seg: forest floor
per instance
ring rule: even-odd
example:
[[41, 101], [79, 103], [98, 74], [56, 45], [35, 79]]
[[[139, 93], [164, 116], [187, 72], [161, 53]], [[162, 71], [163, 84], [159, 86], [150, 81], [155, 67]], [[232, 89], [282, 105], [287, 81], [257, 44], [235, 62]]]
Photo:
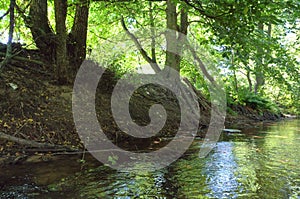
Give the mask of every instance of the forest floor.
[[[54, 154], [55, 152], [82, 150], [83, 145], [76, 131], [73, 119], [72, 110], [72, 85], [57, 85], [49, 73], [45, 72], [47, 68], [34, 63], [27, 64], [22, 61], [14, 61], [4, 68], [0, 75], [0, 164], [17, 163], [25, 159], [32, 154]], [[145, 125], [149, 123], [148, 111], [150, 106], [156, 103], [161, 103], [169, 114], [165, 125], [158, 135], [149, 139], [138, 139], [127, 136], [119, 130], [113, 119], [110, 106], [111, 98], [111, 92], [116, 82], [116, 78], [113, 72], [106, 70], [99, 83], [96, 96], [96, 112], [100, 123], [108, 138], [114, 142], [126, 147], [134, 146], [136, 150], [148, 148], [161, 142], [160, 136], [167, 137], [172, 137], [177, 130], [180, 120], [179, 107], [175, 97], [169, 94], [166, 91], [151, 85], [146, 87], [135, 92], [130, 104], [130, 108], [134, 121], [141, 125]], [[234, 115], [227, 115], [225, 126], [247, 127], [252, 125], [257, 122], [279, 119], [281, 117], [267, 111], [262, 114], [248, 107], [238, 106], [232, 106], [231, 109], [237, 113]], [[201, 112], [201, 116], [199, 128], [199, 136], [203, 136], [210, 120], [210, 116], [209, 103], [201, 96], [199, 96], [199, 101]], [[161, 93], [166, 93], [154, 100], [148, 92]], [[57, 146], [66, 146], [61, 150], [57, 150]], [[47, 143], [48, 145], [41, 145], [36, 146], [36, 143]], [[19, 141], [10, 138], [16, 138], [20, 139]], [[29, 142], [22, 142], [24, 140]]]

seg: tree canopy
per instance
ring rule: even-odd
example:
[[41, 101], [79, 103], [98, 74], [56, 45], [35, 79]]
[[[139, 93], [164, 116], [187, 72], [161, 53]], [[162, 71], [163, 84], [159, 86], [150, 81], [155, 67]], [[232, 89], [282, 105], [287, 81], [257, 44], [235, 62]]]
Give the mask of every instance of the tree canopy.
[[[152, 71], [157, 72], [164, 69], [164, 65], [169, 65], [178, 71], [192, 83], [195, 88], [201, 90], [204, 94], [208, 94], [203, 78], [199, 72], [195, 70], [192, 63], [173, 53], [168, 52], [167, 48], [175, 48], [180, 51], [185, 46], [174, 46], [174, 40], [180, 41], [179, 36], [171, 32], [164, 34], [167, 50], [157, 45], [157, 41], [161, 35], [154, 30], [149, 33], [152, 41], [149, 49], [144, 48], [140, 40], [135, 34], [135, 30], [149, 29], [153, 28], [174, 30], [189, 37], [192, 41], [205, 50], [205, 54], [197, 55], [201, 61], [210, 60], [215, 64], [225, 83], [229, 104], [244, 104], [275, 109], [281, 108], [287, 112], [294, 113], [300, 113], [300, 88], [299, 84], [300, 64], [299, 40], [300, 34], [300, 2], [296, 0], [273, 0], [247, 1], [232, 0], [216, 1], [204, 0], [200, 1], [180, 0], [145, 0], [141, 1], [129, 0], [116, 1], [112, 0], [21, 0], [5, 0], [0, 2], [0, 36], [1, 42], [7, 44], [6, 61], [14, 57], [18, 52], [10, 51], [8, 47], [15, 43], [19, 43], [27, 48], [39, 50], [44, 59], [50, 62], [51, 66], [46, 68], [60, 84], [72, 83], [78, 69], [83, 61], [95, 48], [126, 39], [131, 41], [138, 51], [134, 54], [125, 52], [110, 64], [110, 68], [121, 75], [129, 71], [133, 73], [137, 72], [138, 60], [143, 60], [142, 63], [151, 63]], [[120, 33], [126, 33], [128, 38], [121, 38], [117, 41], [116, 36]], [[2, 62], [2, 70], [6, 63]]]

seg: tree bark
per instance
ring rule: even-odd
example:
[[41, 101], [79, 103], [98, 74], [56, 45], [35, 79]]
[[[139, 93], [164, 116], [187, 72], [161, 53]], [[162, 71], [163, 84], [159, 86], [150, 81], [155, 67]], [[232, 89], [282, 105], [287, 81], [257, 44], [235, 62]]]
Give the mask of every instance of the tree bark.
[[171, 0], [167, 0], [167, 6], [166, 10], [167, 24], [166, 41], [166, 47], [167, 45], [166, 52], [166, 59], [165, 64], [166, 66], [174, 69], [179, 72], [180, 70], [180, 59], [178, 50], [178, 44], [176, 32], [178, 30], [177, 17], [177, 13], [176, 4]]
[[252, 92], [252, 86], [251, 75], [250, 70], [247, 70], [246, 74], [249, 87], [249, 92]]
[[[256, 95], [257, 94], [260, 88], [264, 85], [265, 81], [263, 70], [263, 64], [264, 66], [263, 59], [263, 47], [261, 46], [259, 46], [257, 50], [257, 60], [255, 70], [255, 78], [256, 82], [254, 87], [254, 91]], [[258, 29], [263, 32], [264, 31], [264, 27], [263, 23], [259, 23], [258, 25]]]
[[74, 79], [77, 72], [83, 61], [85, 60], [86, 56], [86, 44], [87, 38], [88, 22], [89, 10], [90, 0], [79, 0], [77, 5], [76, 6], [75, 17], [71, 31], [68, 37], [68, 53], [70, 64], [71, 72], [70, 76], [73, 80]]
[[3, 67], [4, 66], [9, 63], [12, 57], [12, 45], [14, 29], [15, 21], [15, 17], [14, 13], [15, 5], [16, 4], [15, 0], [10, 0], [10, 7], [9, 9], [10, 17], [9, 34], [8, 38], [7, 47], [5, 58], [0, 64], [0, 72]]
[[151, 33], [151, 58], [154, 63], [156, 63], [156, 45], [155, 32], [155, 28], [154, 30], [155, 26], [154, 21], [153, 10], [152, 3], [153, 2], [149, 1], [149, 15], [150, 19]]
[[48, 14], [48, 9], [47, 0], [31, 0], [30, 8], [29, 12], [29, 16], [25, 21], [26, 25], [30, 28], [33, 38], [37, 46], [40, 50], [43, 55], [50, 60], [51, 63], [55, 63], [55, 55], [56, 57], [55, 50], [56, 46], [55, 35], [50, 26], [49, 27]]
[[68, 66], [67, 45], [67, 39], [66, 24], [65, 24], [67, 12], [67, 0], [54, 0], [55, 10], [56, 33], [57, 40], [58, 42], [56, 46], [56, 57], [55, 72], [57, 79], [60, 84], [64, 84], [68, 82], [69, 82], [68, 73]]
[[238, 92], [239, 88], [238, 87], [238, 82], [236, 74], [235, 61], [235, 52], [233, 46], [231, 48], [231, 63], [233, 72], [234, 84], [235, 91]]
[[89, 8], [89, 4], [90, 0], [80, 0], [76, 6], [75, 17], [72, 28], [69, 35], [68, 34], [66, 28], [67, 0], [60, 1], [56, 0], [54, 1], [55, 9], [56, 35], [52, 30], [49, 24], [48, 15], [48, 9], [47, 0], [32, 0], [30, 6], [29, 17], [25, 19], [25, 23], [31, 30], [32, 35], [36, 45], [44, 56], [53, 64], [55, 64], [54, 72], [55, 76], [59, 83], [63, 84], [72, 82], [74, 79], [78, 69], [86, 57], [86, 48], [87, 32]]

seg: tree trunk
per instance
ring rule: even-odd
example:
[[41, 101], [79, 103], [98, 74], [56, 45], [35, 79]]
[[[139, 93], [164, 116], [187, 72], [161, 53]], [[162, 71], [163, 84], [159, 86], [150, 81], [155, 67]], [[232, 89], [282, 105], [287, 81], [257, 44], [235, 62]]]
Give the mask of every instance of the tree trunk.
[[149, 15], [150, 19], [151, 33], [151, 58], [154, 63], [156, 63], [157, 62], [156, 57], [156, 46], [155, 31], [154, 27], [155, 28], [153, 12], [152, 2], [150, 0], [149, 2]]
[[238, 92], [239, 88], [238, 87], [238, 82], [236, 74], [236, 70], [234, 60], [235, 62], [235, 54], [234, 49], [235, 48], [231, 47], [231, 63], [233, 72], [234, 84], [235, 91]]
[[252, 92], [252, 86], [251, 75], [250, 70], [247, 70], [246, 74], [248, 82], [249, 88], [249, 92]]
[[[177, 13], [176, 4], [171, 0], [167, 0], [167, 7], [166, 11], [167, 23], [166, 42], [167, 49], [166, 50], [166, 58], [165, 65], [179, 72], [180, 72], [180, 67], [181, 55], [183, 48], [183, 47], [185, 40], [184, 35], [188, 34], [187, 33], [188, 23], [188, 16], [187, 12], [183, 9], [181, 9], [180, 14], [180, 25], [178, 25]], [[167, 70], [167, 68], [164, 69]]]
[[32, 0], [30, 5], [29, 16], [25, 21], [27, 26], [30, 28], [33, 38], [37, 46], [40, 50], [43, 55], [51, 61], [51, 63], [55, 63], [55, 55], [56, 57], [55, 50], [56, 46], [55, 35], [53, 31], [51, 29], [49, 25], [48, 16], [48, 11], [47, 0]]
[[[254, 89], [255, 94], [257, 94], [260, 88], [264, 85], [265, 81], [265, 79], [263, 71], [263, 64], [264, 66], [263, 59], [263, 47], [259, 46], [257, 50], [257, 60], [255, 70], [255, 75], [256, 83]], [[263, 32], [264, 31], [264, 27], [263, 23], [259, 23], [258, 25], [258, 29]]]
[[270, 38], [272, 35], [272, 23], [269, 23], [268, 25], [268, 29], [267, 33]]
[[70, 76], [73, 80], [80, 66], [85, 59], [86, 57], [86, 47], [87, 35], [88, 23], [89, 7], [90, 1], [88, 0], [79, 0], [77, 5], [76, 6], [75, 18], [73, 24], [72, 29], [69, 35], [68, 40], [68, 53], [70, 64], [71, 72]]
[[55, 72], [57, 79], [60, 84], [64, 84], [69, 82], [68, 75], [68, 66], [67, 45], [67, 39], [66, 24], [65, 24], [67, 13], [67, 0], [54, 0], [55, 10], [56, 33], [57, 40], [58, 42], [56, 46], [56, 59]]
[[74, 22], [70, 34], [67, 34], [66, 26], [67, 2], [66, 0], [59, 1], [57, 0], [54, 1], [55, 9], [56, 35], [52, 30], [49, 24], [47, 0], [32, 0], [30, 6], [29, 17], [25, 20], [26, 24], [31, 30], [32, 35], [36, 45], [44, 56], [53, 64], [55, 64], [54, 73], [55, 71], [55, 78], [61, 83], [65, 83], [72, 82], [76, 74], [79, 67], [86, 57], [86, 49], [87, 31], [89, 7], [89, 0], [79, 0], [76, 9]]
[[10, 18], [9, 33], [8, 37], [7, 48], [5, 58], [0, 64], [0, 73], [2, 68], [3, 67], [11, 61], [12, 55], [12, 45], [13, 37], [15, 22], [15, 12], [14, 14], [15, 4], [16, 4], [15, 0], [10, 0], [10, 9], [9, 7]]
[[167, 29], [168, 29], [166, 33], [166, 47], [167, 45], [166, 52], [166, 60], [165, 65], [168, 67], [175, 69], [176, 71], [180, 71], [180, 57], [177, 55], [179, 54], [178, 50], [177, 37], [176, 33], [177, 29], [178, 26], [177, 21], [176, 4], [171, 0], [167, 0], [167, 7], [166, 11], [167, 21]]

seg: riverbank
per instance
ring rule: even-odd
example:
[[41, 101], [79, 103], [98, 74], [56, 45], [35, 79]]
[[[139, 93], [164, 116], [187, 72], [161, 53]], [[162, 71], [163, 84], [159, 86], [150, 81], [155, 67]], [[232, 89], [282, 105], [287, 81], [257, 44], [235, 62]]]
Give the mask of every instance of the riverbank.
[[[21, 62], [17, 62], [9, 67], [5, 68], [1, 75], [0, 84], [0, 164], [15, 164], [25, 160], [35, 154], [41, 154], [40, 160], [43, 161], [56, 153], [83, 151], [83, 145], [76, 132], [73, 120], [72, 111], [72, 85], [57, 85], [49, 74], [41, 72], [45, 70], [39, 65], [27, 65]], [[149, 139], [134, 139], [120, 131], [115, 122], [111, 112], [111, 94], [117, 79], [113, 72], [107, 70], [103, 75], [97, 89], [96, 100], [96, 110], [98, 119], [108, 138], [119, 145], [132, 146], [138, 150], [143, 150], [162, 143], [160, 137], [172, 137], [177, 130], [180, 123], [180, 109], [176, 97], [165, 90], [151, 85], [145, 87], [134, 93], [130, 105], [132, 117], [138, 125], [147, 125], [150, 121], [148, 114], [149, 108], [154, 104], [159, 103], [163, 105], [167, 112], [168, 117], [164, 127], [156, 136]], [[255, 123], [279, 120], [285, 116], [274, 114], [268, 111], [260, 112], [247, 107], [239, 106], [231, 106], [230, 108], [234, 111], [234, 115], [227, 114], [225, 126], [240, 128], [242, 127], [251, 126]], [[210, 106], [208, 101], [200, 94], [198, 94], [198, 100], [201, 112], [200, 124], [198, 130], [200, 138], [204, 136], [210, 120]], [[160, 97], [153, 98], [153, 93]]]

